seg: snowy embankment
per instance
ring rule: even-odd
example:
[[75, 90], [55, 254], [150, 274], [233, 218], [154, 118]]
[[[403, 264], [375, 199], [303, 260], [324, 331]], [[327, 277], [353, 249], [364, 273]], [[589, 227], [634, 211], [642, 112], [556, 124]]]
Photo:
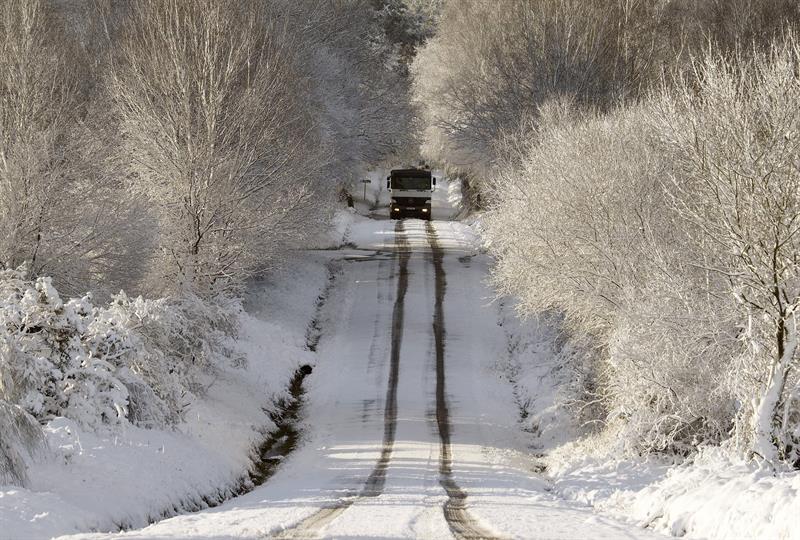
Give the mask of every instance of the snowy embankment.
[[508, 339], [508, 356], [502, 360], [504, 372], [513, 386], [519, 408], [522, 428], [531, 434], [531, 448], [540, 456], [542, 468], [552, 484], [553, 491], [566, 499], [585, 504], [604, 514], [664, 533], [682, 537], [716, 539], [743, 538], [800, 539], [798, 520], [800, 513], [800, 472], [774, 472], [769, 468], [737, 459], [721, 448], [707, 448], [685, 462], [651, 459], [622, 458], [617, 449], [620, 445], [613, 435], [581, 437], [582, 430], [574, 419], [574, 408], [568, 404], [571, 388], [581, 376], [574, 369], [574, 355], [582, 354], [561, 341], [556, 330], [559, 322], [545, 316], [527, 321], [520, 320], [514, 312], [512, 299], [499, 302], [500, 320]]
[[118, 428], [93, 431], [61, 416], [49, 422], [44, 429], [50, 451], [28, 467], [26, 487], [0, 486], [0, 539], [42, 538], [83, 531], [106, 531], [143, 526], [154, 519], [208, 506], [250, 488], [249, 474], [258, 445], [274, 427], [269, 414], [287, 393], [287, 386], [298, 366], [315, 363], [314, 354], [306, 350], [306, 332], [314, 316], [318, 298], [330, 278], [327, 254], [302, 253], [287, 266], [292, 270], [253, 285], [245, 302], [246, 310], [238, 314], [239, 338], [234, 346], [241, 363], [222, 367], [199, 397], [193, 398], [183, 420], [172, 429], [144, 429], [125, 422]]
[[[664, 533], [682, 537], [717, 539], [742, 538], [777, 539], [799, 539], [798, 517], [800, 513], [800, 475], [795, 472], [775, 473], [771, 470], [733, 459], [719, 448], [708, 448], [687, 462], [677, 465], [655, 461], [611, 460], [601, 455], [565, 459], [563, 451], [554, 453], [547, 461], [556, 492], [569, 499], [583, 502], [602, 512]], [[568, 449], [571, 453], [580, 449], [577, 445]]]

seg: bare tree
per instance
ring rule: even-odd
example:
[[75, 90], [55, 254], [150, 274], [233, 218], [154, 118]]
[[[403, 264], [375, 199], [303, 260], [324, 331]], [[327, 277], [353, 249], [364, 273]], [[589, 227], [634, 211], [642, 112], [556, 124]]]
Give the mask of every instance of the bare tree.
[[34, 275], [53, 275], [65, 291], [75, 293], [91, 288], [118, 285], [135, 265], [125, 258], [129, 247], [137, 244], [130, 237], [124, 242], [132, 210], [122, 185], [105, 170], [101, 141], [87, 117], [91, 109], [85, 93], [91, 79], [81, 49], [67, 35], [58, 11], [44, 2], [11, 0], [0, 5], [0, 262], [7, 267], [16, 267], [24, 263]]
[[612, 0], [597, 2], [531, 0], [496, 2], [470, 0], [445, 3], [437, 34], [419, 54], [415, 63], [416, 94], [431, 130], [429, 149], [457, 165], [488, 164], [497, 156], [495, 144], [507, 131], [526, 126], [541, 105], [551, 99], [567, 97], [592, 107], [606, 108], [638, 91], [653, 70], [652, 34], [646, 31], [658, 9], [649, 2]]
[[574, 111], [574, 102], [557, 101], [540, 108], [534, 128], [507, 137], [503, 155], [514, 157], [492, 177], [493, 208], [487, 220], [490, 242], [499, 259], [494, 276], [502, 291], [521, 297], [521, 309], [528, 314], [555, 311], [565, 318], [565, 329], [579, 340], [588, 335], [594, 348], [588, 363], [571, 366], [585, 374], [585, 395], [573, 395], [581, 410], [589, 403], [603, 404], [600, 420], [632, 451], [692, 452], [701, 443], [719, 443], [732, 434], [737, 447], [774, 464], [797, 461], [797, 427], [800, 423], [800, 375], [798, 371], [797, 309], [800, 302], [800, 281], [797, 270], [800, 224], [800, 174], [797, 162], [800, 121], [798, 71], [800, 52], [795, 38], [790, 34], [768, 52], [739, 56], [711, 52], [694, 64], [693, 73], [638, 104], [602, 114]]
[[796, 312], [800, 304], [800, 277], [796, 268], [800, 249], [800, 172], [797, 161], [800, 127], [800, 81], [797, 74], [800, 52], [796, 39], [790, 36], [783, 45], [775, 45], [769, 54], [758, 54], [748, 61], [712, 56], [697, 65], [699, 85], [682, 85], [669, 100], [662, 102], [659, 129], [675, 163], [670, 187], [676, 212], [695, 227], [713, 256], [710, 270], [725, 278], [728, 291], [736, 297], [741, 315], [742, 339], [749, 349], [734, 377], [742, 394], [753, 398], [744, 411], [752, 451], [773, 463], [779, 458], [797, 459], [794, 427], [800, 418], [796, 378], [798, 344]]
[[313, 181], [316, 177], [317, 151], [315, 125], [307, 109], [306, 92], [293, 66], [292, 37], [279, 18], [271, 16], [258, 2], [214, 1], [143, 0], [135, 3], [127, 20], [110, 69], [108, 83], [122, 127], [123, 153], [129, 157], [135, 186], [156, 209], [159, 221], [160, 276], [174, 281], [179, 289], [206, 292], [232, 284], [268, 263], [277, 246], [302, 238], [316, 220]]
[[[324, 144], [327, 149], [326, 177], [342, 182], [361, 177], [366, 169], [416, 146], [419, 142], [415, 136], [414, 113], [410, 105], [410, 81], [405, 70], [407, 50], [397, 47], [387, 36], [388, 31], [385, 10], [376, 11], [375, 5], [382, 3], [369, 0], [334, 2], [319, 0], [298, 3], [284, 0], [285, 5], [281, 10], [298, 39], [295, 48], [302, 73], [306, 76], [317, 108], [317, 119]], [[397, 7], [396, 1], [383, 8]]]
[[12, 1], [3, 3], [0, 12], [0, 200], [1, 213], [0, 258], [6, 266], [16, 266], [28, 261], [35, 267], [40, 267], [44, 239], [53, 214], [53, 207], [65, 194], [65, 139], [69, 127], [74, 126], [78, 83], [69, 65], [69, 51], [57, 49], [56, 31], [48, 27], [47, 13], [41, 2]]

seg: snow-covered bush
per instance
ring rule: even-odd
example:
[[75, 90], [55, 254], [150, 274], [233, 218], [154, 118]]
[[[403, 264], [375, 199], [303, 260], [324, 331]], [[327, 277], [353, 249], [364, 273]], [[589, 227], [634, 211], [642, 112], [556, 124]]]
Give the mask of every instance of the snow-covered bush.
[[[586, 355], [572, 357], [573, 369], [581, 375], [582, 389], [572, 397], [585, 422], [602, 422], [621, 431], [619, 441], [631, 451], [679, 449], [701, 441], [719, 441], [732, 417], [730, 399], [720, 393], [719, 354], [707, 354], [719, 338], [707, 342], [708, 335], [720, 329], [704, 304], [705, 274], [688, 264], [697, 253], [685, 250], [687, 231], [676, 228], [660, 181], [666, 164], [650, 143], [651, 128], [644, 120], [647, 112], [642, 106], [600, 116], [575, 114], [567, 102], [558, 101], [541, 108], [535, 140], [523, 150], [518, 166], [510, 166], [497, 177], [493, 197], [498, 203], [487, 218], [489, 240], [499, 259], [494, 276], [502, 291], [520, 297], [523, 311], [535, 314], [553, 310], [564, 313], [568, 338]], [[601, 418], [586, 417], [586, 411], [603, 412]], [[681, 330], [692, 320], [689, 332]]]
[[740, 407], [735, 432], [745, 447], [772, 463], [781, 458], [793, 462], [800, 460], [800, 389], [796, 311], [800, 306], [800, 239], [798, 222], [800, 218], [800, 78], [797, 67], [800, 62], [800, 42], [790, 34], [765, 54], [757, 54], [748, 60], [710, 55], [696, 65], [695, 83], [682, 83], [656, 103], [653, 124], [659, 150], [667, 156], [672, 166], [666, 175], [665, 190], [671, 194], [671, 206], [682, 227], [696, 230], [687, 249], [702, 250], [704, 257], [693, 261], [716, 278], [716, 285], [708, 294], [724, 294], [734, 301], [730, 307], [738, 330], [738, 346], [728, 350], [735, 361], [726, 374]]
[[0, 484], [25, 485], [27, 478], [26, 470], [32, 461], [47, 451], [47, 445], [41, 428], [34, 418], [20, 407], [0, 399], [0, 454]]
[[222, 358], [238, 362], [231, 340], [238, 303], [207, 303], [197, 298], [148, 300], [141, 298], [131, 299], [121, 292], [105, 307], [94, 306], [90, 296], [63, 301], [48, 278], [39, 278], [32, 282], [25, 278], [24, 269], [0, 271], [0, 399], [19, 406], [41, 422], [65, 415], [92, 429], [130, 421], [146, 427], [167, 425], [180, 420], [192, 394], [201, 393], [209, 384]]
[[40, 420], [66, 414], [90, 426], [98, 422], [110, 424], [118, 422], [126, 416], [127, 390], [115, 375], [116, 367], [107, 355], [99, 355], [90, 348], [93, 337], [89, 329], [94, 309], [88, 297], [63, 302], [48, 278], [39, 278], [33, 283], [25, 281], [22, 270], [7, 270], [0, 273], [0, 328], [4, 354], [0, 366], [4, 372], [3, 398], [19, 405]]
[[775, 463], [780, 459], [794, 463], [800, 456], [800, 387], [798, 381], [796, 311], [800, 303], [800, 278], [796, 269], [800, 253], [800, 174], [796, 163], [800, 145], [800, 80], [797, 74], [800, 49], [791, 35], [785, 43], [749, 60], [709, 56], [695, 64], [695, 76], [636, 105], [602, 115], [574, 112], [562, 99], [542, 107], [537, 113], [533, 136], [511, 137], [505, 153], [515, 157], [493, 180], [494, 208], [486, 220], [490, 244], [499, 257], [494, 276], [502, 291], [520, 297], [522, 311], [535, 314], [551, 310], [563, 313], [568, 336], [592, 339], [596, 353], [589, 354], [583, 393], [574, 394], [576, 405], [602, 404], [600, 421], [617, 434], [620, 445], [633, 452], [664, 451], [687, 453], [705, 443], [719, 443], [733, 434], [738, 447]]
[[144, 377], [170, 405], [171, 410], [180, 412], [186, 399], [180, 395], [187, 391], [198, 394], [209, 384], [208, 377], [214, 375], [222, 359], [226, 359], [237, 365], [242, 361], [230, 338], [236, 334], [236, 315], [240, 309], [239, 302], [224, 298], [208, 301], [192, 296], [147, 300], [140, 297], [132, 299], [121, 293], [111, 301], [108, 311], [121, 319], [126, 327], [133, 329], [145, 353], [134, 360], [133, 370]]

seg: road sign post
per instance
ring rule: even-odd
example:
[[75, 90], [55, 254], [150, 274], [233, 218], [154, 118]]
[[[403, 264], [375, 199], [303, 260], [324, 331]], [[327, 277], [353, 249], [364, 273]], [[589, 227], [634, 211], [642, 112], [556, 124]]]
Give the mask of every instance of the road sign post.
[[366, 185], [372, 182], [371, 181], [370, 179], [364, 179], [360, 182], [364, 185], [363, 192], [363, 199], [365, 203], [366, 201]]

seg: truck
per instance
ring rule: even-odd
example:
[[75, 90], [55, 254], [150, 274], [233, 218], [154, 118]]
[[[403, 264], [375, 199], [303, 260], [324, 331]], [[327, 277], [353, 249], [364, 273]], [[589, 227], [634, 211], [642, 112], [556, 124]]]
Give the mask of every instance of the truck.
[[428, 220], [431, 220], [431, 197], [436, 185], [436, 180], [429, 169], [408, 168], [410, 169], [393, 169], [387, 179], [387, 188], [392, 196], [389, 211], [391, 219], [399, 219], [410, 216]]

